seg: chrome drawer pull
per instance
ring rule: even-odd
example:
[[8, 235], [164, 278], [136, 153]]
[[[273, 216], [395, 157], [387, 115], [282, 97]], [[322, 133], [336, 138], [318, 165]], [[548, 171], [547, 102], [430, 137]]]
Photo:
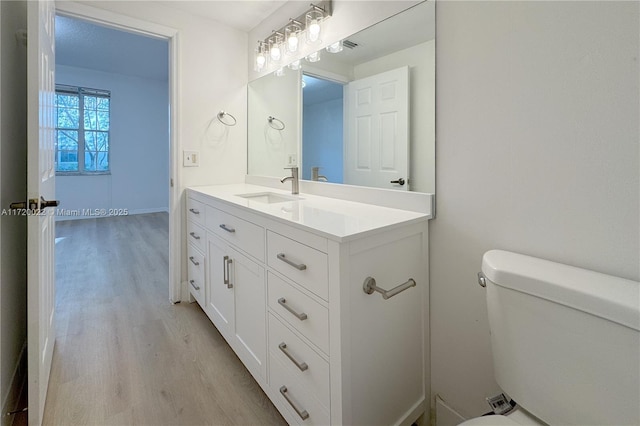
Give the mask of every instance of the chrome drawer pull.
[[281, 386], [279, 390], [281, 394], [287, 401], [300, 417], [303, 421], [310, 417], [309, 416], [308, 412], [304, 409], [300, 410], [289, 397], [287, 394], [287, 390], [286, 386]]
[[190, 256], [189, 259], [195, 266], [198, 266], [199, 265], [199, 261], [198, 263], [193, 256]]
[[304, 362], [300, 363], [286, 350], [287, 346], [285, 342], [281, 342], [278, 347], [300, 370], [300, 371], [304, 371], [308, 369], [308, 365]]
[[199, 210], [192, 208], [190, 208], [189, 211], [197, 215], [201, 214], [200, 213]]
[[230, 227], [228, 227], [224, 224], [220, 224], [219, 227], [226, 231], [230, 233], [235, 233], [235, 229]]
[[286, 299], [284, 298], [280, 298], [279, 300], [278, 298], [278, 303], [286, 309], [300, 320], [303, 321], [307, 319], [308, 317], [306, 313], [298, 313], [290, 307], [291, 306], [286, 305]]
[[194, 239], [199, 240], [200, 238], [201, 237], [195, 234], [197, 233], [193, 232], [190, 232], [190, 234]]
[[377, 286], [375, 279], [371, 277], [367, 277], [364, 282], [363, 287], [363, 291], [367, 294], [371, 294], [375, 291], [382, 294], [383, 299], [388, 299], [398, 294], [411, 287], [416, 286], [416, 282], [411, 278], [404, 283], [397, 286], [390, 290], [385, 290]]
[[233, 261], [228, 257], [230, 256], [224, 256], [223, 259], [223, 284], [227, 286], [228, 290], [229, 289], [233, 288], [233, 284], [230, 283], [230, 266], [229, 266]]
[[304, 264], [297, 264], [286, 258], [284, 253], [280, 253], [276, 255], [278, 259], [290, 265], [299, 270], [306, 270], [307, 266]]
[[193, 280], [191, 280], [189, 281], [192, 286], [193, 286], [195, 290], [200, 290], [200, 287], [195, 285], [195, 281]]

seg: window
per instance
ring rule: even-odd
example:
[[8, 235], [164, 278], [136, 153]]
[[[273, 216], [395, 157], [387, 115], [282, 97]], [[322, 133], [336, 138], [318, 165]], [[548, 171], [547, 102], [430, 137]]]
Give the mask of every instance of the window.
[[110, 120], [110, 92], [105, 90], [91, 89], [79, 87], [56, 85], [56, 136], [55, 155], [56, 173], [61, 174], [102, 174], [110, 172], [109, 153], [110, 142], [109, 138]]

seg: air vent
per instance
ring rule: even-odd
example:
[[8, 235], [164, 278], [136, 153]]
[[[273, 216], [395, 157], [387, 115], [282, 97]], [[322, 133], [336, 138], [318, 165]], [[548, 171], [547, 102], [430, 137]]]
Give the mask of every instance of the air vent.
[[343, 46], [349, 48], [349, 49], [353, 49], [358, 46], [358, 44], [346, 39], [344, 40], [343, 41]]

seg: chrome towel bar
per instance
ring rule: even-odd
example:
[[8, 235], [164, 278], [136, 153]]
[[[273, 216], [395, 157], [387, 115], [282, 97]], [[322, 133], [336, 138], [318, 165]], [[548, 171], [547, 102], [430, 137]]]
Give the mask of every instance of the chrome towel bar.
[[386, 290], [381, 288], [376, 285], [375, 279], [371, 277], [367, 277], [363, 284], [363, 291], [367, 294], [373, 294], [374, 291], [381, 293], [382, 297], [386, 300], [398, 294], [411, 287], [417, 286], [414, 279], [410, 278], [406, 282], [399, 285], [390, 290]]

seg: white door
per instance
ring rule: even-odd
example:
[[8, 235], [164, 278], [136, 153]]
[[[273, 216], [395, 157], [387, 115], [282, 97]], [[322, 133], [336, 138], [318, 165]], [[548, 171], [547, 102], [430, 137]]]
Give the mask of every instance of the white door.
[[409, 70], [407, 66], [348, 83], [345, 110], [346, 119], [344, 155], [344, 183], [349, 184], [391, 189], [409, 190]]
[[36, 200], [35, 205], [30, 202], [30, 208], [42, 214], [29, 214], [27, 221], [27, 305], [28, 387], [29, 425], [40, 425], [42, 420], [55, 340], [54, 315], [54, 294], [55, 280], [54, 267], [55, 221], [51, 208], [43, 210], [41, 200], [53, 201], [55, 197], [55, 177], [54, 154], [55, 125], [54, 120], [55, 82], [54, 78], [55, 56], [54, 44], [55, 4], [53, 0], [28, 1], [27, 106], [27, 200]]

